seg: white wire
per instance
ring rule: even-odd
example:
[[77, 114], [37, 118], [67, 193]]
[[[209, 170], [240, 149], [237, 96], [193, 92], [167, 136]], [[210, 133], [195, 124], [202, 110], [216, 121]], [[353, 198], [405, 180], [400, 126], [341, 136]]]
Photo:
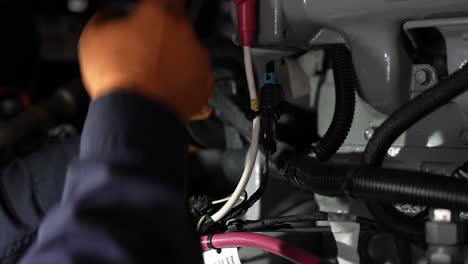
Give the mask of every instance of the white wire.
[[258, 117], [254, 119], [253, 126], [253, 131], [251, 143], [248, 156], [243, 174], [233, 194], [223, 207], [217, 212], [212, 216], [212, 221], [216, 222], [220, 221], [234, 206], [240, 196], [244, 191], [252, 173], [254, 167], [257, 154], [258, 150], [258, 146], [260, 127], [260, 118]]
[[[221, 199], [213, 201], [212, 204], [214, 205], [226, 202], [230, 199], [231, 196]], [[241, 200], [245, 200], [245, 197], [244, 196], [240, 196], [238, 201]]]
[[245, 47], [243, 48], [244, 60], [245, 68], [248, 86], [250, 98], [252, 100], [258, 100], [257, 93], [256, 83], [255, 80], [253, 66], [252, 60], [251, 49], [250, 47]]
[[[232, 195], [224, 205], [224, 206], [215, 213], [211, 217], [214, 222], [217, 222], [223, 219], [235, 205], [239, 198], [243, 193], [250, 179], [255, 163], [257, 156], [259, 145], [260, 132], [260, 128], [261, 120], [259, 115], [253, 120], [252, 134], [251, 145], [248, 152], [245, 166], [243, 174], [235, 190]], [[250, 97], [251, 100], [258, 100], [252, 61], [251, 52], [250, 47], [244, 47], [244, 61]]]

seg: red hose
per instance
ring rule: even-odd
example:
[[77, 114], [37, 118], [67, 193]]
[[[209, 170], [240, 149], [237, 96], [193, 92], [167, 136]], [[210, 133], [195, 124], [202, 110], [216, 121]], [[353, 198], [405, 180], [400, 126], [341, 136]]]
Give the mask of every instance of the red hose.
[[[303, 250], [294, 246], [290, 245], [283, 241], [269, 236], [252, 233], [228, 233], [224, 234], [213, 234], [211, 243], [214, 248], [226, 248], [241, 247], [258, 248], [282, 257], [294, 263], [301, 264], [319, 264], [319, 259], [315, 256], [311, 255]], [[208, 245], [207, 236], [203, 236], [201, 239], [202, 250], [206, 251], [210, 249]]]

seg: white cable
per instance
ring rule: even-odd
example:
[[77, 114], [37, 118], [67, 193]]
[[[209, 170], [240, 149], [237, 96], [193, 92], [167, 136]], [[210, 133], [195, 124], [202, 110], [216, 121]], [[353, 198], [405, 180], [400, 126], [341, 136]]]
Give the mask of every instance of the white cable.
[[254, 74], [252, 59], [251, 51], [250, 47], [245, 47], [243, 48], [244, 60], [245, 68], [248, 86], [250, 98], [252, 100], [256, 100], [258, 99], [257, 95], [257, 91], [255, 79]]
[[[253, 122], [251, 145], [248, 152], [245, 166], [243, 174], [235, 190], [232, 195], [222, 208], [215, 213], [211, 217], [214, 222], [217, 222], [223, 219], [235, 205], [239, 198], [243, 193], [250, 179], [255, 163], [259, 147], [260, 130], [260, 126], [261, 122], [260, 116], [257, 116]], [[257, 100], [258, 100], [253, 67], [250, 47], [244, 47], [244, 61], [247, 78], [248, 85], [252, 108], [256, 108], [258, 105]]]
[[211, 217], [214, 222], [220, 221], [234, 206], [237, 201], [244, 191], [249, 181], [254, 167], [257, 154], [258, 150], [259, 137], [260, 127], [260, 118], [258, 117], [254, 119], [253, 126], [253, 131], [251, 143], [248, 156], [243, 174], [233, 194], [223, 207]]
[[[222, 199], [221, 199], [213, 201], [211, 204], [216, 205], [216, 204], [220, 204], [226, 202], [230, 199], [230, 196]], [[244, 201], [245, 199], [245, 197], [244, 196], [240, 196], [238, 201], [240, 200]]]

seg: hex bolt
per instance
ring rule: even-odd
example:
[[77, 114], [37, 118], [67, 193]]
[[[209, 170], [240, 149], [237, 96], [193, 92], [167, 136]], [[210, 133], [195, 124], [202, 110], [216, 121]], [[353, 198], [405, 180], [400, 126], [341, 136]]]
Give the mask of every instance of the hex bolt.
[[429, 70], [424, 69], [420, 69], [415, 72], [414, 79], [419, 85], [428, 85], [431, 81], [431, 74]]
[[374, 134], [375, 133], [375, 129], [374, 127], [370, 127], [367, 129], [366, 130], [364, 134], [364, 136], [366, 140], [370, 140]]

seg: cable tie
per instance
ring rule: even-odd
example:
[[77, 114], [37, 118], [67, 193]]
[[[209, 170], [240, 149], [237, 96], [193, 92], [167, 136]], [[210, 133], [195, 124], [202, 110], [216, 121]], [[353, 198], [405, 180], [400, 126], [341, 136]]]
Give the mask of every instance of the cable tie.
[[222, 250], [221, 248], [217, 248], [213, 246], [212, 241], [212, 239], [214, 235], [214, 233], [212, 233], [208, 235], [207, 240], [207, 244], [208, 248], [214, 250], [219, 254], [221, 254]]

